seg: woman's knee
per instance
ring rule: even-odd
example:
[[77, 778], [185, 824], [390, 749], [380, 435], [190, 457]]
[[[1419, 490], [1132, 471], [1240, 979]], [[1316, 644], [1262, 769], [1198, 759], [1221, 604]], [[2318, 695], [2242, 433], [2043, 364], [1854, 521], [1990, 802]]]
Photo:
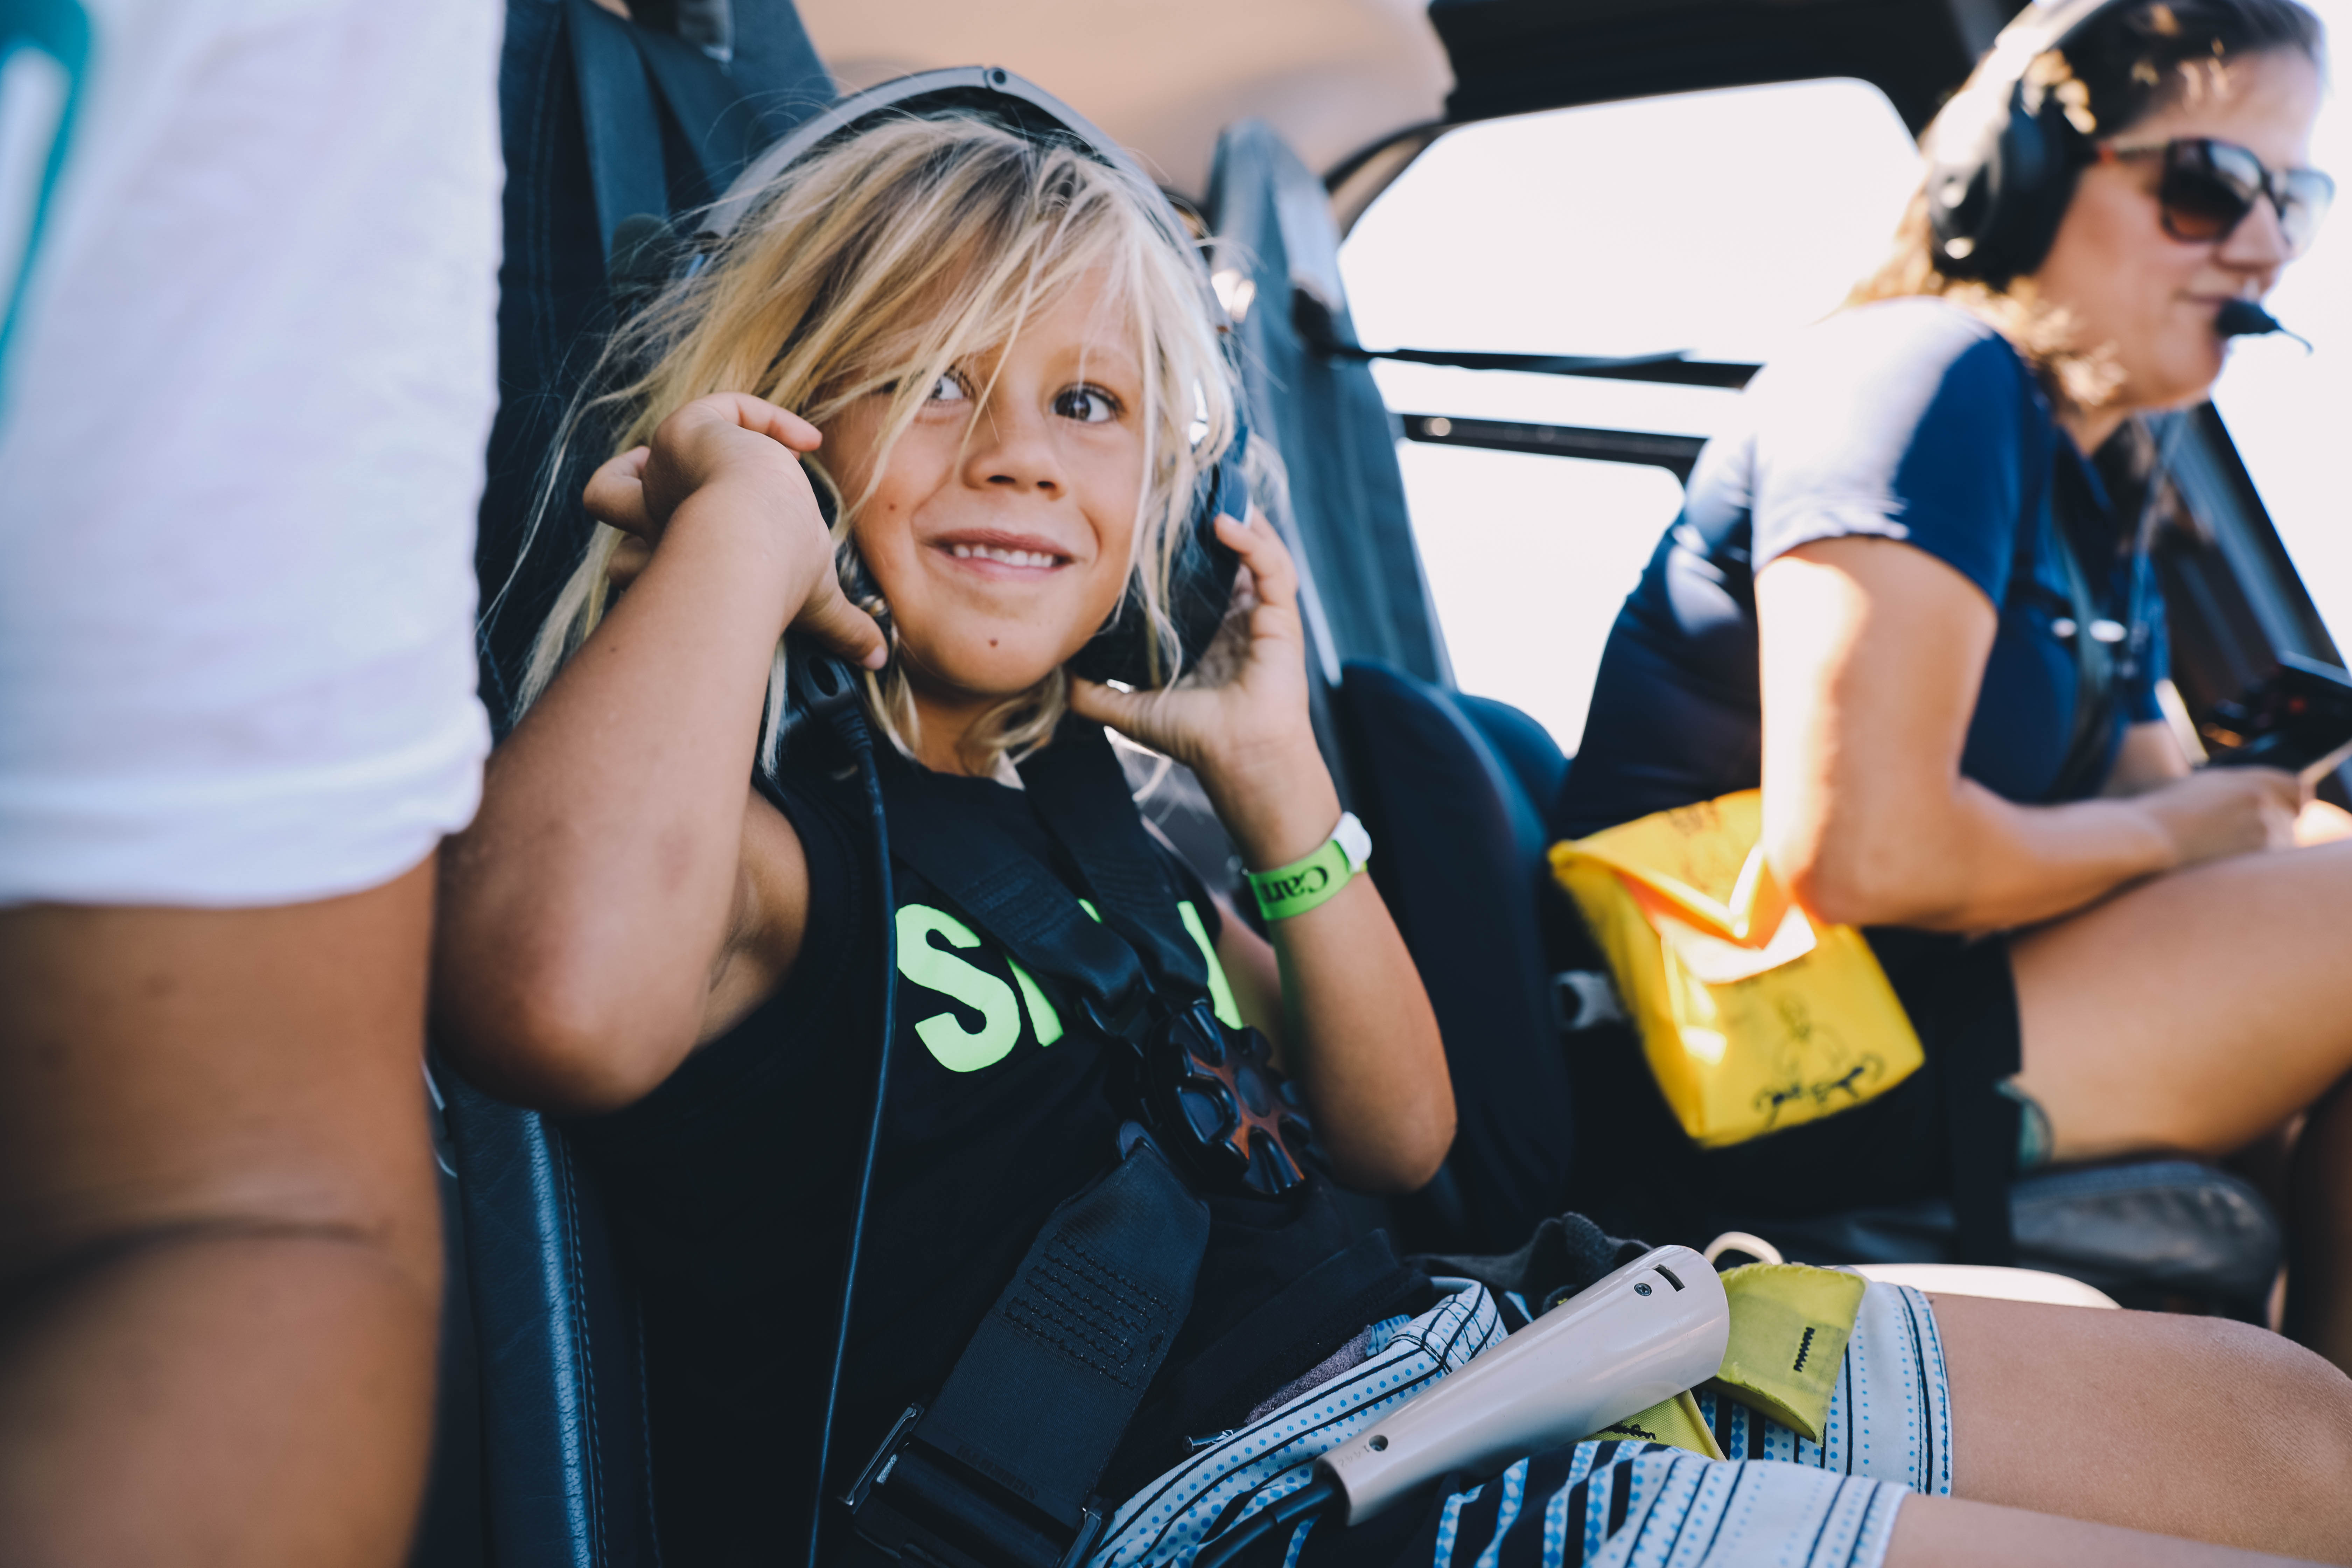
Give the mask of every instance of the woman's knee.
[[1941, 1295], [1934, 1300], [1953, 1386], [1955, 1492], [1979, 1500], [2238, 1545], [2340, 1559], [2352, 1554], [2352, 1495], [2342, 1484], [2352, 1469], [2352, 1382], [2314, 1353], [2258, 1328], [2223, 1320], [2046, 1306]]

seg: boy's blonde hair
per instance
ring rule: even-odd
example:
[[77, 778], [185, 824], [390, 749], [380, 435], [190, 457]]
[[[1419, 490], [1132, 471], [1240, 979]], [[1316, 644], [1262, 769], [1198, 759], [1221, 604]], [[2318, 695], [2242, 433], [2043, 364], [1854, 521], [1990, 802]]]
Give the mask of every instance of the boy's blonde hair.
[[[803, 459], [833, 510], [837, 564], [848, 596], [891, 625], [855, 544], [856, 521], [897, 444], [940, 375], [1012, 344], [1030, 316], [1087, 278], [1103, 279], [1105, 310], [1125, 320], [1144, 379], [1145, 480], [1139, 497], [1128, 595], [1145, 610], [1154, 674], [1171, 680], [1182, 672], [1169, 587], [1202, 483], [1234, 437], [1235, 394], [1205, 275], [1163, 196], [1138, 176], [1066, 142], [1036, 140], [978, 114], [887, 119], [848, 133], [782, 170], [705, 267], [669, 288], [609, 345], [604, 364], [650, 367], [585, 407], [618, 429], [614, 452], [648, 442], [663, 419], [690, 400], [717, 392], [752, 393], [821, 425], [865, 396], [888, 397], [866, 492], [844, 496], [816, 454]], [[600, 621], [609, 605], [608, 562], [625, 535], [601, 523], [539, 633], [523, 678], [521, 705], [528, 708]], [[977, 726], [966, 759], [984, 770], [1044, 742], [1066, 708], [1066, 679], [1058, 669]], [[917, 719], [893, 635], [890, 664], [864, 679], [868, 717], [904, 752], [913, 740]], [[784, 710], [784, 649], [778, 642], [760, 755], [773, 768]]]

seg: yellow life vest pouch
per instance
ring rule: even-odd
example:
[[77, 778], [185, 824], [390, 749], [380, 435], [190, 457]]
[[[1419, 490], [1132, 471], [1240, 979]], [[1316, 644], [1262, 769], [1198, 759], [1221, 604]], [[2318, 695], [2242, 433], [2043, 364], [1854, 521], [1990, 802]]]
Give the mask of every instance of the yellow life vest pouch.
[[1900, 1083], [1925, 1061], [1918, 1037], [1864, 937], [1853, 926], [1814, 924], [1771, 876], [1762, 855], [1760, 791], [1749, 790], [1647, 816], [1550, 849], [1551, 867], [1609, 962], [1621, 997], [1638, 1031], [1651, 1073], [1689, 1138], [1706, 1148], [1732, 1145], [1857, 1106]]

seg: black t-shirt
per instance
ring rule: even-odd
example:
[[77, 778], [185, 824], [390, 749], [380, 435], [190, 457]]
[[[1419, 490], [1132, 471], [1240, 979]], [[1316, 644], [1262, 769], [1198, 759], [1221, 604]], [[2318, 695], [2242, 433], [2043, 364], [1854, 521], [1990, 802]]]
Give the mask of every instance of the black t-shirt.
[[1939, 300], [1890, 300], [1839, 313], [1812, 329], [1750, 384], [1733, 422], [1706, 446], [1691, 478], [1683, 514], [1669, 527], [1612, 628], [1598, 674], [1582, 741], [1554, 813], [1554, 829], [1570, 837], [1758, 784], [1761, 735], [1757, 636], [1748, 577], [1784, 552], [1811, 541], [1857, 534], [1898, 540], [1940, 559], [1972, 583], [2000, 613], [1960, 762], [1961, 772], [2011, 801], [2096, 794], [2106, 767], [2070, 782], [2062, 777], [2076, 717], [2077, 658], [2064, 633], [2074, 617], [2056, 539], [2064, 525], [2102, 615], [2124, 620], [2137, 573], [2141, 628], [2132, 675], [2118, 687], [2105, 742], [2109, 764], [2127, 724], [2161, 718], [2155, 689], [2168, 667], [2160, 595], [2145, 556], [2131, 553], [2099, 474], [2058, 426], [2031, 371], [2011, 344], [1980, 319]]
[[[870, 1094], [880, 967], [871, 841], [861, 794], [828, 742], [805, 737], [768, 794], [796, 828], [809, 862], [812, 916], [793, 974], [775, 994], [635, 1106], [570, 1128], [603, 1192], [625, 1269], [644, 1308], [659, 1529], [671, 1567], [773, 1560], [780, 1542], [802, 1539], [846, 1230]], [[1032, 975], [903, 861], [894, 868], [900, 973], [893, 1070], [827, 1491], [839, 1496], [906, 1406], [932, 1398], [1054, 1206], [1116, 1163], [1118, 1129], [1134, 1114], [1124, 1047], [1102, 1042], [1050, 979]], [[1201, 1401], [1171, 1395], [1205, 1346], [1350, 1244], [1348, 1227], [1318, 1184], [1282, 1199], [1213, 1196], [1211, 1237], [1191, 1315], [1104, 1486], [1111, 1497], [1174, 1460], [1166, 1447]], [[1021, 791], [988, 780], [939, 778], [940, 798], [996, 821], [1070, 885], [1077, 883]], [[1310, 1325], [1258, 1389], [1229, 1391], [1217, 1408], [1268, 1392], [1321, 1358], [1368, 1321], [1359, 1301], [1316, 1303], [1305, 1288], [1291, 1317]], [[1217, 1010], [1239, 1021], [1213, 952], [1220, 913], [1193, 872], [1166, 854], [1179, 917], [1206, 955]]]

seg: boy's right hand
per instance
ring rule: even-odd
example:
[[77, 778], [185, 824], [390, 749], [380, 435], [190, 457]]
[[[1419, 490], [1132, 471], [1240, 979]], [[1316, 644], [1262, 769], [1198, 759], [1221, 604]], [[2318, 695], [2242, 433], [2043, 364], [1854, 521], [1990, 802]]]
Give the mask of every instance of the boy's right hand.
[[887, 660], [887, 644], [873, 618], [849, 603], [839, 585], [831, 538], [796, 453], [815, 450], [822, 438], [814, 426], [772, 404], [744, 394], [714, 394], [688, 403], [662, 422], [650, 447], [635, 447], [600, 465], [586, 486], [583, 500], [590, 515], [627, 536], [614, 552], [607, 573], [617, 585], [626, 585], [646, 568], [677, 511], [689, 498], [709, 491], [709, 501], [772, 528], [797, 591], [786, 611], [785, 622], [867, 668], [878, 668]]

